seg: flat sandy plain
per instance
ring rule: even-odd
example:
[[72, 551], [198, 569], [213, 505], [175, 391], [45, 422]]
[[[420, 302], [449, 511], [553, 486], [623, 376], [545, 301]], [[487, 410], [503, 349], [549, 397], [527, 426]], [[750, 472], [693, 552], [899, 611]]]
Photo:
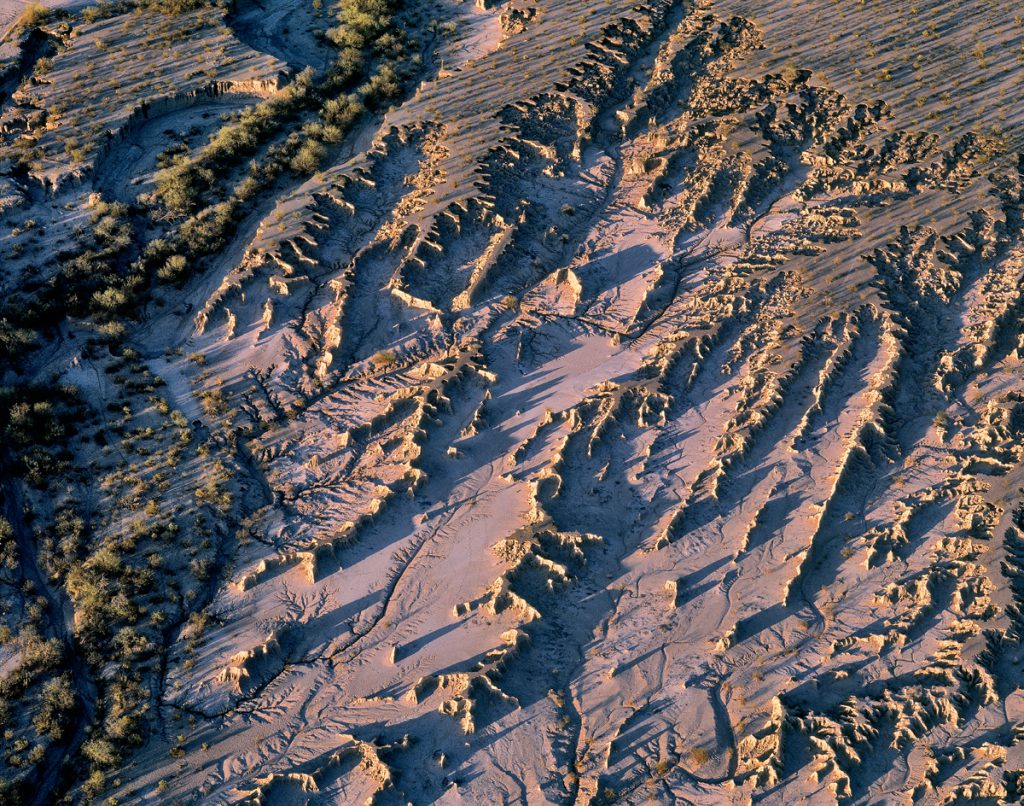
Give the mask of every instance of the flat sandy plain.
[[520, 0], [488, 4], [406, 1], [393, 22], [409, 34], [402, 87], [323, 150], [315, 170], [285, 169], [244, 197], [221, 241], [187, 256], [172, 280], [132, 269], [150, 241], [199, 243], [194, 226], [236, 199], [250, 160], [258, 164], [309, 121], [301, 111], [211, 178], [200, 208], [168, 213], [155, 194], [169, 147], [195, 161], [240, 110], [286, 97], [309, 66], [315, 87], [335, 57], [328, 0], [243, 0], [170, 17], [152, 8], [49, 20], [35, 39], [23, 31], [0, 107], [0, 292], [23, 312], [86, 252], [106, 254], [138, 306], [96, 289], [93, 312], [73, 308], [0, 364], [0, 386], [59, 389], [78, 400], [75, 421], [37, 450], [10, 437], [31, 412], [5, 410], [3, 619], [0, 774], [29, 801], [210, 804], [1018, 803], [1024, 795], [1024, 137], [1024, 21], [1008, 1]]

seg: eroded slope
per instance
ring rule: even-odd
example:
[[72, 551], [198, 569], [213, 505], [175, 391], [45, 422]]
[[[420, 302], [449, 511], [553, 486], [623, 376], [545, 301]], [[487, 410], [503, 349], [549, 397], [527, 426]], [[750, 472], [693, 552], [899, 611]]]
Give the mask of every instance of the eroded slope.
[[[34, 674], [22, 688], [64, 696], [60, 731], [26, 773], [13, 743], [34, 729], [39, 706], [14, 706], [6, 765], [22, 781], [59, 779], [72, 795], [120, 802], [1019, 802], [1023, 572], [1022, 168], [1013, 105], [991, 106], [988, 93], [1004, 93], [1021, 79], [1004, 43], [1016, 43], [1022, 28], [999, 4], [922, 23], [939, 46], [922, 55], [906, 31], [868, 45], [908, 71], [870, 54], [858, 65], [851, 39], [877, 37], [879, 21], [903, 19], [896, 7], [869, 3], [800, 11], [777, 4], [512, 1], [487, 9], [412, 4], [394, 12], [414, 32], [396, 45], [403, 60], [367, 44], [358, 81], [324, 57], [345, 35], [323, 33], [316, 7], [294, 16], [309, 29], [276, 37], [241, 9], [216, 34], [265, 50], [283, 85], [245, 86], [284, 120], [256, 127], [244, 157], [220, 161], [245, 116], [209, 125], [197, 104], [166, 110], [184, 131], [174, 155], [160, 155], [145, 122], [125, 129], [131, 160], [106, 157], [71, 183], [42, 188], [46, 167], [25, 160], [9, 174], [19, 196], [6, 248], [25, 242], [4, 282], [48, 275], [46, 265], [22, 265], [35, 254], [80, 268], [85, 253], [138, 280], [88, 290], [100, 312], [72, 305], [32, 341], [22, 319], [5, 328], [7, 674]], [[991, 8], [1002, 15], [973, 90], [946, 77]], [[59, 256], [33, 231], [71, 229], [54, 205], [92, 223], [90, 248]], [[73, 36], [52, 62], [70, 64], [94, 25]], [[55, 375], [63, 396], [51, 400], [38, 386]]]

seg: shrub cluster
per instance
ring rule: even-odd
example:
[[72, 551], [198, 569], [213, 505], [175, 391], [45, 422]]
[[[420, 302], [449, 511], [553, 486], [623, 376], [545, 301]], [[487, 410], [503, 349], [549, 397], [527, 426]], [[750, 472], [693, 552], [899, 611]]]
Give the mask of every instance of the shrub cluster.
[[[284, 94], [251, 107], [213, 136], [208, 144], [195, 156], [169, 155], [169, 164], [157, 173], [154, 200], [162, 213], [173, 218], [186, 217], [173, 241], [162, 242], [149, 251], [149, 268], [162, 279], [179, 279], [183, 274], [165, 266], [172, 254], [197, 259], [222, 247], [231, 228], [241, 214], [244, 204], [289, 171], [300, 176], [312, 175], [324, 165], [332, 145], [340, 143], [366, 110], [378, 110], [398, 96], [410, 65], [404, 63], [405, 44], [394, 23], [395, 0], [342, 0], [337, 9], [338, 25], [330, 29], [327, 36], [340, 48], [336, 60], [325, 76], [317, 78], [312, 70], [303, 71]], [[267, 147], [261, 159], [250, 162], [248, 172], [228, 197], [217, 199], [217, 178], [230, 168], [253, 156], [289, 122], [314, 109], [317, 116], [279, 142]]]

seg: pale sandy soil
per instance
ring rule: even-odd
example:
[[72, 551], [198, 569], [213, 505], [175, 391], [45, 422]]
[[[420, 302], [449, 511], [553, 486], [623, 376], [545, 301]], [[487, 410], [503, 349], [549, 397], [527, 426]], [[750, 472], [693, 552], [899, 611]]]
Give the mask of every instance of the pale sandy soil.
[[[208, 530], [220, 538], [215, 575], [192, 590], [199, 619], [168, 631], [152, 685], [149, 733], [105, 791], [123, 803], [1014, 803], [1022, 798], [1024, 379], [1021, 375], [1024, 249], [1019, 141], [1022, 25], [1010, 4], [921, 5], [911, 21], [899, 3], [818, 3], [517, 0], [486, 10], [448, 5], [459, 32], [434, 53], [436, 70], [381, 120], [366, 119], [318, 175], [257, 199], [224, 246], [179, 288], [163, 288], [124, 337], [205, 452], [183, 463], [164, 502], [208, 514], [195, 492], [216, 463], [234, 500]], [[169, 132], [206, 138], [220, 115], [254, 99], [232, 93], [173, 109], [126, 129], [79, 187], [32, 192], [17, 211], [63, 233], [59, 210], [83, 204], [87, 192], [128, 201], [147, 190]], [[225, 73], [266, 81], [280, 65], [323, 64], [314, 14], [271, 3], [243, 8], [225, 36]], [[73, 341], [56, 339], [40, 365], [73, 381], [111, 418], [114, 380]], [[225, 411], [211, 412], [210, 393], [223, 393]], [[38, 238], [17, 269], [48, 247]], [[43, 104], [60, 89], [33, 90]]]

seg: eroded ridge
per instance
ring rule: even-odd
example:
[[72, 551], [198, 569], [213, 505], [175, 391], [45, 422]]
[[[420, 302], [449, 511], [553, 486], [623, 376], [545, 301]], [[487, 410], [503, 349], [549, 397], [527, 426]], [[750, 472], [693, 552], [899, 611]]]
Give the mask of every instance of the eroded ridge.
[[[1024, 634], [1023, 160], [1012, 102], [1001, 114], [991, 97], [1021, 83], [1024, 68], [1004, 55], [1024, 34], [997, 2], [959, 14], [922, 2], [937, 22], [883, 46], [871, 20], [892, 20], [891, 3], [837, 10], [833, 35], [822, 32], [825, 7], [703, 0], [269, 3], [240, 4], [230, 9], [174, 2], [33, 13], [12, 30], [13, 57], [0, 67], [0, 289], [0, 566], [0, 802], [69, 801], [247, 803], [1014, 803], [1024, 794], [1020, 689]], [[976, 82], [943, 77], [955, 59], [977, 62]], [[996, 12], [990, 47], [963, 44]], [[130, 66], [147, 47], [157, 53], [146, 74]], [[867, 43], [856, 66], [850, 37]]]

